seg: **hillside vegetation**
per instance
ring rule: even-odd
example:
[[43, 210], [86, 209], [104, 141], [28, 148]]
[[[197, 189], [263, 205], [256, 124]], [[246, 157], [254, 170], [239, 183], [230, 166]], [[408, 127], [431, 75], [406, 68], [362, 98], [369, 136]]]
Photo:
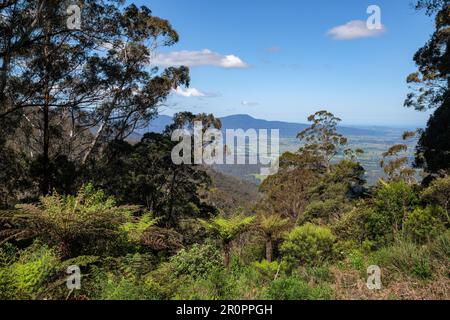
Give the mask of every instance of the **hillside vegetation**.
[[[203, 129], [222, 129], [222, 122], [212, 114], [177, 112], [162, 132], [146, 133], [130, 144], [130, 137], [151, 122], [165, 105], [173, 90], [190, 86], [190, 75], [188, 67], [148, 68], [158, 46], [172, 46], [180, 40], [169, 21], [154, 16], [149, 8], [111, 0], [83, 1], [83, 30], [69, 28], [63, 18], [68, 12], [63, 1], [10, 0], [0, 4], [1, 16], [8, 21], [0, 25], [0, 299], [81, 300], [273, 299], [286, 300], [371, 299], [450, 299], [450, 6], [447, 0], [418, 0], [416, 6], [435, 17], [435, 33], [414, 58], [419, 70], [407, 77], [411, 90], [404, 105], [420, 110], [434, 109], [426, 129], [403, 133], [399, 143], [387, 145], [374, 161], [384, 175], [369, 185], [362, 159], [372, 150], [352, 146], [339, 127], [342, 120], [327, 110], [318, 110], [296, 134], [299, 146], [280, 155], [278, 172], [266, 178], [259, 186], [226, 176], [205, 165], [195, 164], [195, 155], [183, 154], [186, 163], [176, 165], [171, 154], [180, 146], [171, 134], [182, 131], [189, 137], [187, 147], [194, 147], [193, 131], [196, 122], [201, 122]], [[201, 141], [204, 149], [215, 142], [212, 138]], [[418, 146], [410, 150], [415, 138]]]

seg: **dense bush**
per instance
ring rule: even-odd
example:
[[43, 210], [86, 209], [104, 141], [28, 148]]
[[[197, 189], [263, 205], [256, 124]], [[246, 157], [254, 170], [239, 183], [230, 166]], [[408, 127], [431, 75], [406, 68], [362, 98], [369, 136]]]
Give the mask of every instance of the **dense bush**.
[[294, 276], [273, 281], [267, 290], [265, 298], [269, 299], [278, 300], [323, 300], [332, 299], [333, 295], [333, 291], [328, 285], [312, 287], [305, 280], [298, 277]]
[[[0, 299], [31, 299], [42, 298], [46, 289], [46, 285], [51, 280], [51, 276], [55, 274], [59, 262], [54, 251], [47, 246], [39, 243], [36, 243], [20, 253], [16, 261], [12, 261], [12, 263], [3, 265], [0, 269]], [[2, 256], [5, 256], [3, 249]]]
[[171, 257], [170, 262], [175, 276], [187, 275], [193, 277], [194, 279], [204, 277], [217, 269], [221, 269], [223, 266], [221, 253], [213, 245], [207, 244], [203, 245], [195, 244], [188, 250], [184, 249], [180, 250], [175, 256]]
[[294, 228], [286, 237], [285, 242], [282, 244], [280, 249], [283, 256], [283, 260], [291, 267], [299, 266], [305, 264], [309, 264], [313, 265], [322, 263], [327, 260], [332, 258], [333, 254], [333, 245], [335, 238], [330, 229], [326, 227], [317, 226], [312, 224], [306, 224], [306, 225]]
[[149, 278], [140, 281], [128, 279], [124, 277], [119, 277], [109, 274], [106, 279], [102, 279], [102, 283], [103, 285], [98, 299], [113, 300], [160, 300], [162, 296], [159, 285]]
[[374, 209], [369, 207], [363, 201], [362, 203], [358, 203], [360, 206], [352, 208], [353, 209], [343, 214], [341, 218], [337, 222], [332, 225], [333, 232], [340, 240], [351, 241], [361, 244], [368, 239], [369, 235], [367, 227], [368, 218], [375, 215]]
[[373, 198], [375, 210], [368, 216], [367, 225], [370, 235], [370, 239], [375, 241], [380, 246], [393, 243], [396, 235], [400, 234], [403, 228], [403, 224], [409, 213], [413, 211], [418, 203], [418, 198], [412, 187], [403, 181], [397, 182], [392, 182], [388, 183], [381, 180], [380, 184]]
[[429, 206], [424, 209], [420, 208], [416, 208], [412, 213], [410, 213], [404, 223], [405, 234], [413, 240], [413, 241], [421, 243], [429, 242], [438, 235], [445, 231], [445, 227], [444, 220], [447, 213], [443, 208], [436, 206]]
[[126, 245], [128, 241], [138, 241], [144, 230], [156, 222], [147, 214], [137, 218], [134, 214], [139, 208], [130, 206], [116, 206], [114, 198], [108, 196], [101, 190], [96, 190], [90, 183], [80, 189], [76, 196], [64, 196], [56, 193], [41, 198], [38, 205], [27, 204], [18, 206], [18, 210], [9, 218], [9, 222], [12, 227], [2, 231], [14, 239], [19, 240], [31, 238], [38, 238], [53, 246], [57, 247], [57, 253], [64, 259], [72, 258], [78, 255], [98, 255], [108, 253], [122, 245]]
[[447, 231], [443, 233], [437, 237], [431, 245], [430, 248], [430, 252], [433, 257], [444, 262], [449, 266], [450, 266], [450, 230], [445, 230]]
[[430, 186], [423, 191], [422, 195], [422, 199], [430, 204], [439, 205], [443, 207], [450, 215], [450, 176], [439, 178], [432, 182]]
[[426, 279], [432, 277], [432, 267], [431, 258], [429, 252], [426, 248], [417, 245], [407, 241], [397, 241], [395, 244], [389, 247], [383, 248], [376, 253], [373, 262], [385, 270], [398, 275], [400, 274], [408, 276], [413, 276], [422, 279]]

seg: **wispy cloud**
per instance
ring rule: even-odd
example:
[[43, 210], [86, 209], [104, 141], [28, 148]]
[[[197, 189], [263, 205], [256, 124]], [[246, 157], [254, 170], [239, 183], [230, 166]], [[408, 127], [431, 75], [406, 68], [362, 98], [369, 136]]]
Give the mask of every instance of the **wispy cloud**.
[[247, 101], [243, 101], [242, 100], [241, 105], [246, 106], [256, 106], [260, 104], [256, 102]]
[[366, 21], [360, 20], [354, 20], [345, 24], [337, 26], [331, 29], [327, 33], [328, 35], [337, 40], [350, 40], [360, 38], [374, 37], [379, 35], [385, 32], [386, 30], [385, 26], [382, 25], [381, 29], [368, 29]]
[[249, 66], [237, 56], [233, 55], [223, 55], [212, 51], [208, 49], [205, 49], [200, 51], [181, 51], [162, 53], [157, 53], [152, 62], [154, 65], [171, 66], [180, 66], [182, 65], [191, 67], [206, 66], [212, 66], [229, 69], [234, 68], [246, 68]]

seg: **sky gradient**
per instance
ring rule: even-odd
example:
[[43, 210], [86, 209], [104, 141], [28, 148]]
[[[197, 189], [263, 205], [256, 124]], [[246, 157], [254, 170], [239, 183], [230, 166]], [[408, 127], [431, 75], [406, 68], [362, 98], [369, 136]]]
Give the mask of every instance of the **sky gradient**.
[[[191, 68], [191, 89], [181, 89], [172, 95], [162, 113], [169, 115], [184, 110], [213, 113], [217, 116], [236, 114], [248, 114], [258, 118], [294, 122], [305, 122], [308, 115], [322, 109], [326, 109], [341, 117], [345, 125], [383, 125], [403, 127], [424, 126], [429, 115], [405, 108], [403, 104], [408, 90], [405, 80], [407, 75], [416, 70], [413, 60], [414, 52], [426, 43], [433, 31], [433, 19], [413, 9], [410, 0], [377, 0], [373, 1], [355, 0], [317, 0], [313, 1], [297, 0], [140, 0], [133, 3], [148, 6], [156, 16], [169, 20], [180, 35], [180, 43], [168, 48], [159, 48], [153, 62], [162, 67], [166, 65], [188, 64]], [[368, 5], [378, 5], [381, 9], [381, 22], [384, 28], [371, 33], [364, 30], [365, 22], [370, 15], [366, 12]]]

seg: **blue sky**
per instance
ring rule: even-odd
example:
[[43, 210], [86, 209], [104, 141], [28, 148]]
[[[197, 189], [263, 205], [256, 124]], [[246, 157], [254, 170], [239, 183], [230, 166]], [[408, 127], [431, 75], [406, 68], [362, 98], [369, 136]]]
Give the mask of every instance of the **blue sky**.
[[[182, 110], [213, 113], [217, 116], [236, 114], [249, 114], [257, 118], [295, 122], [305, 122], [308, 115], [320, 109], [327, 109], [343, 119], [343, 123], [350, 125], [385, 125], [407, 127], [425, 125], [429, 115], [404, 108], [403, 102], [408, 91], [405, 81], [407, 75], [416, 70], [412, 58], [417, 49], [426, 42], [433, 31], [433, 19], [413, 10], [410, 0], [341, 0], [277, 0], [143, 0], [134, 3], [148, 6], [156, 16], [169, 20], [180, 35], [180, 43], [168, 48], [159, 48], [155, 61], [158, 65], [183, 63], [191, 66], [191, 88], [172, 95], [163, 113], [169, 115]], [[383, 30], [367, 34], [358, 32], [369, 16], [366, 11], [370, 4], [379, 5]], [[336, 27], [334, 35], [329, 32]]]

